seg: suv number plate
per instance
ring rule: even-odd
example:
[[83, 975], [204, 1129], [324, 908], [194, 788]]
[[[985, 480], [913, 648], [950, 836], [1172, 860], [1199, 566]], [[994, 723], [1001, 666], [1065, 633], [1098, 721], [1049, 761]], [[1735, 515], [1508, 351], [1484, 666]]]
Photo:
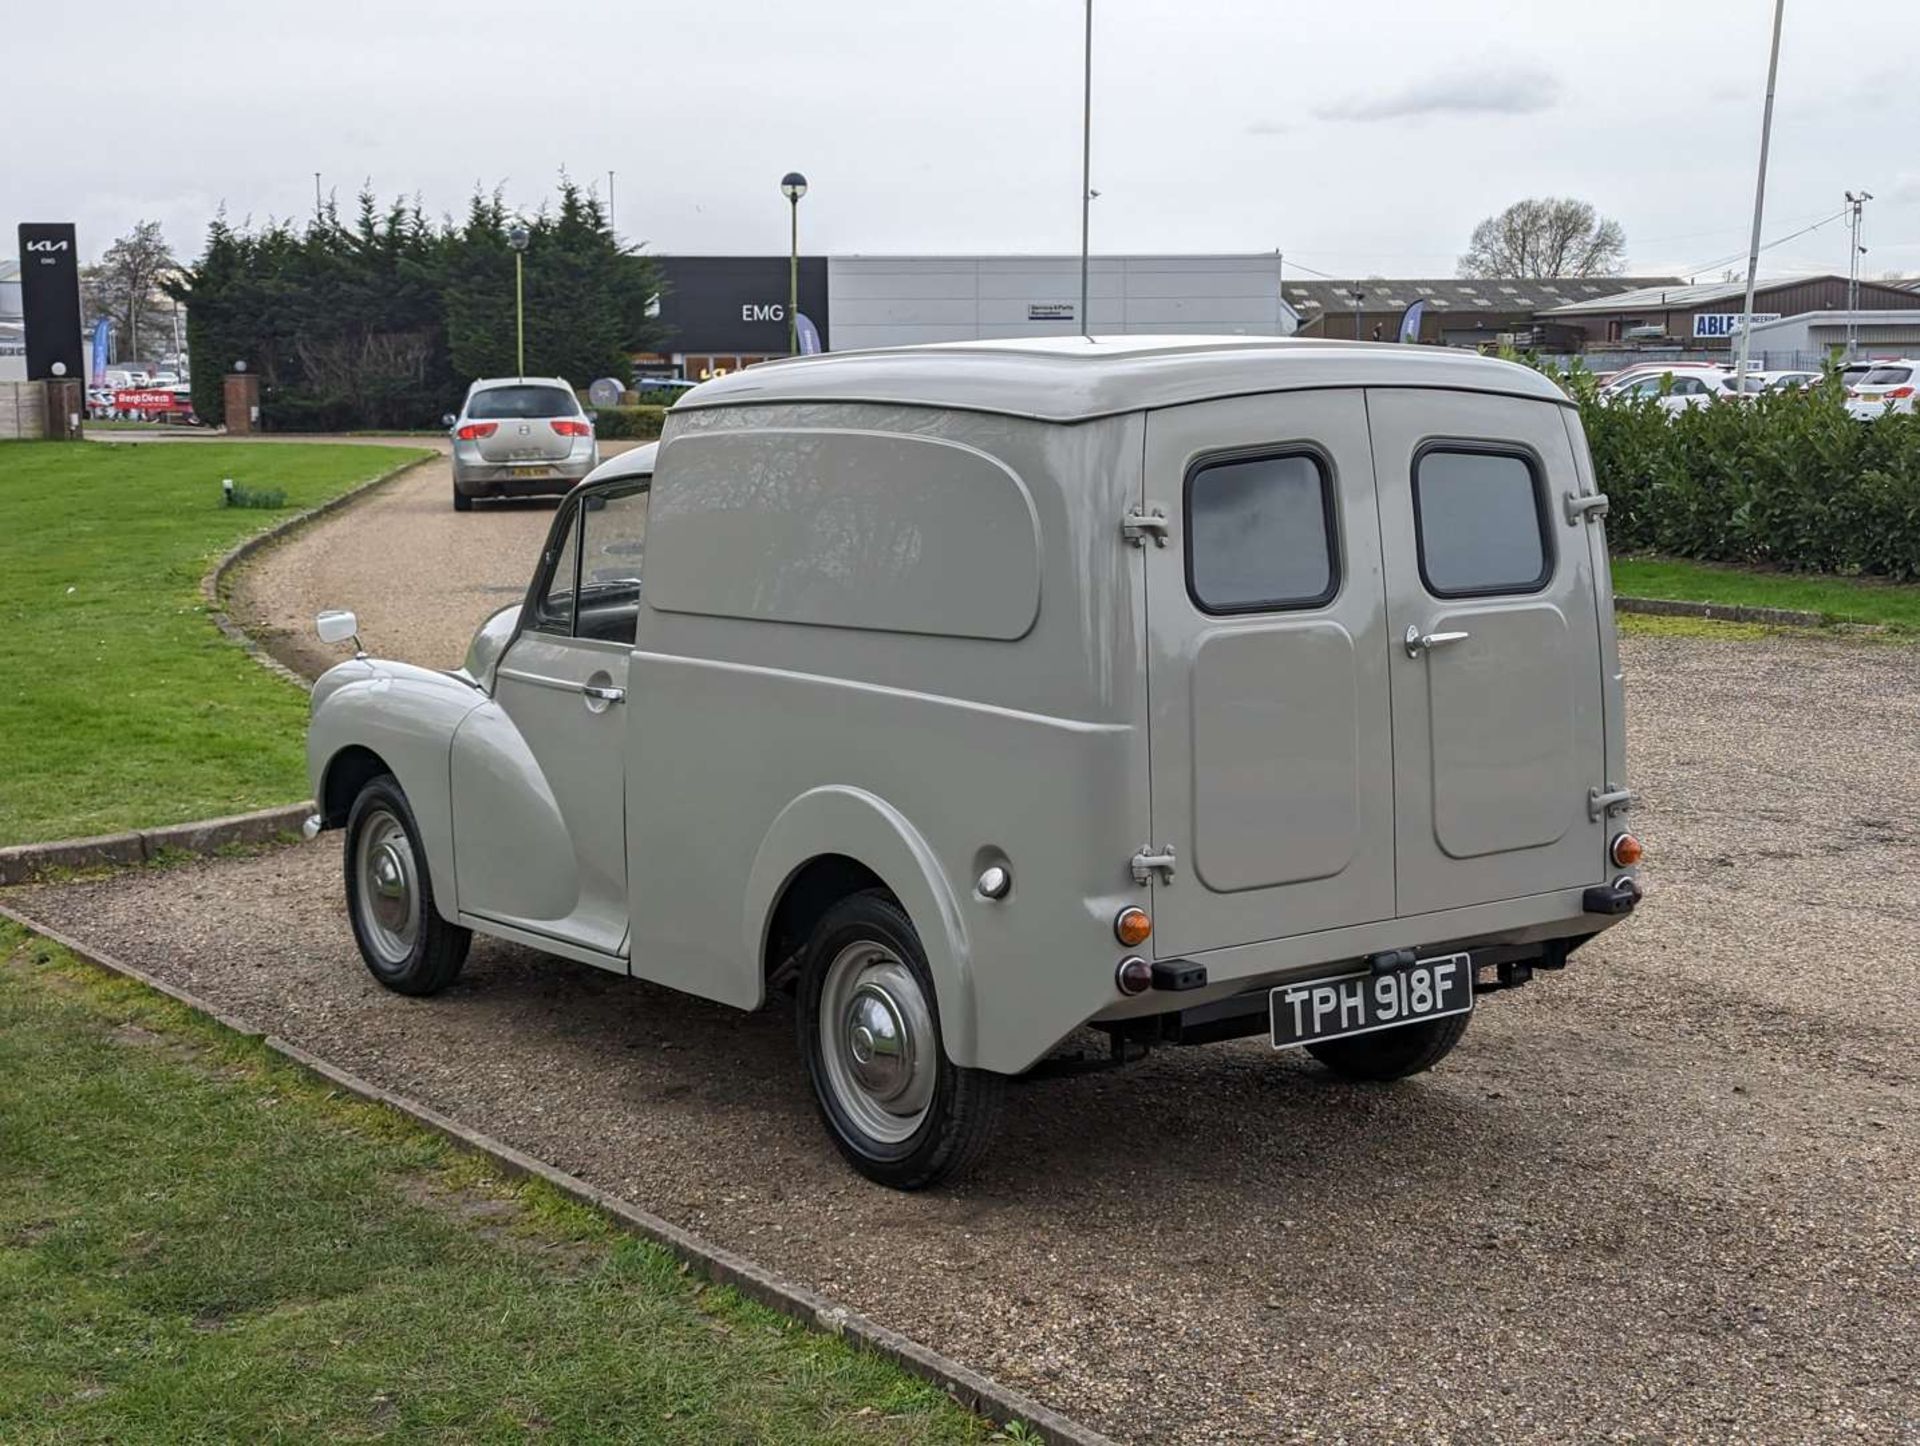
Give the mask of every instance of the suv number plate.
[[1465, 952], [1418, 961], [1413, 966], [1377, 976], [1367, 971], [1274, 987], [1269, 997], [1272, 1044], [1276, 1050], [1372, 1032], [1423, 1020], [1468, 1012], [1473, 1008], [1473, 970], [1469, 954]]

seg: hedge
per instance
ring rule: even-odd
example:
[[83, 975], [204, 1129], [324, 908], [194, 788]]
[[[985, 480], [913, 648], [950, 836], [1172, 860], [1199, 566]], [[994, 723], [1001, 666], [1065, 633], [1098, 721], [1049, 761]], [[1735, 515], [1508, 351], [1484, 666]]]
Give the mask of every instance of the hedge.
[[598, 407], [594, 414], [596, 433], [600, 440], [654, 440], [661, 435], [667, 408], [662, 406], [643, 406]]
[[1580, 405], [1600, 488], [1612, 501], [1606, 527], [1614, 550], [1814, 572], [1876, 575], [1905, 581], [1920, 578], [1920, 416], [1885, 414], [1864, 423], [1845, 411], [1843, 389], [1835, 377], [1809, 390], [1761, 394], [1745, 402], [1718, 403], [1670, 414], [1652, 400], [1600, 403], [1589, 378], [1577, 376], [1567, 382]]

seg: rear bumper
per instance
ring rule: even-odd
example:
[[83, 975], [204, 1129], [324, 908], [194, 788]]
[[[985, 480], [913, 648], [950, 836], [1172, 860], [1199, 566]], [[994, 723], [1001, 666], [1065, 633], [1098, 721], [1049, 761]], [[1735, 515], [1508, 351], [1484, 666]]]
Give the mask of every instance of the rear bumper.
[[1170, 991], [1156, 988], [1131, 998], [1118, 997], [1091, 1017], [1089, 1023], [1106, 1023], [1193, 1008], [1254, 990], [1325, 975], [1339, 968], [1354, 967], [1373, 954], [1408, 948], [1422, 955], [1517, 947], [1521, 958], [1529, 946], [1544, 946], [1551, 941], [1583, 939], [1616, 923], [1626, 914], [1592, 912], [1586, 886], [1527, 897], [1182, 956], [1185, 963], [1206, 967], [1206, 984], [1199, 988]]
[[456, 455], [453, 466], [453, 478], [456, 491], [470, 497], [492, 497], [552, 495], [566, 492], [593, 470], [598, 460], [594, 453], [553, 462], [495, 464], [463, 461]]

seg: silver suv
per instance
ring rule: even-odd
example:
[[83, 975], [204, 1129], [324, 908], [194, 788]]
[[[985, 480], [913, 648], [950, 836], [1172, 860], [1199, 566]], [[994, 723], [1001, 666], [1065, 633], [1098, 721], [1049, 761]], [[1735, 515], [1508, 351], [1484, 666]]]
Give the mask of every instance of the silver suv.
[[477, 380], [471, 385], [459, 415], [444, 418], [453, 440], [453, 499], [455, 510], [470, 511], [474, 498], [564, 494], [599, 463], [594, 427], [567, 381], [559, 378], [502, 378]]

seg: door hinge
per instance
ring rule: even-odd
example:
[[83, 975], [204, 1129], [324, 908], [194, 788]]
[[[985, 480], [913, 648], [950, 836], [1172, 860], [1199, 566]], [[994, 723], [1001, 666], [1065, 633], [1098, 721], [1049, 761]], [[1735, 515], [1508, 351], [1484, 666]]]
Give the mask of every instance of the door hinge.
[[1586, 494], [1568, 493], [1565, 497], [1565, 510], [1568, 523], [1576, 523], [1584, 519], [1590, 520], [1607, 516], [1611, 502], [1605, 493]]
[[1150, 845], [1135, 853], [1130, 862], [1132, 876], [1136, 884], [1149, 884], [1157, 873], [1163, 883], [1172, 884], [1175, 868], [1175, 850], [1170, 846], [1156, 848]]
[[1590, 818], [1597, 821], [1603, 818], [1625, 812], [1633, 796], [1631, 789], [1621, 787], [1617, 788], [1609, 784], [1605, 790], [1597, 787], [1589, 788], [1588, 809]]
[[1122, 527], [1123, 537], [1134, 547], [1144, 547], [1146, 538], [1151, 535], [1157, 547], [1166, 547], [1170, 523], [1164, 512], [1158, 509], [1148, 512], [1142, 509], [1135, 509], [1123, 516]]

